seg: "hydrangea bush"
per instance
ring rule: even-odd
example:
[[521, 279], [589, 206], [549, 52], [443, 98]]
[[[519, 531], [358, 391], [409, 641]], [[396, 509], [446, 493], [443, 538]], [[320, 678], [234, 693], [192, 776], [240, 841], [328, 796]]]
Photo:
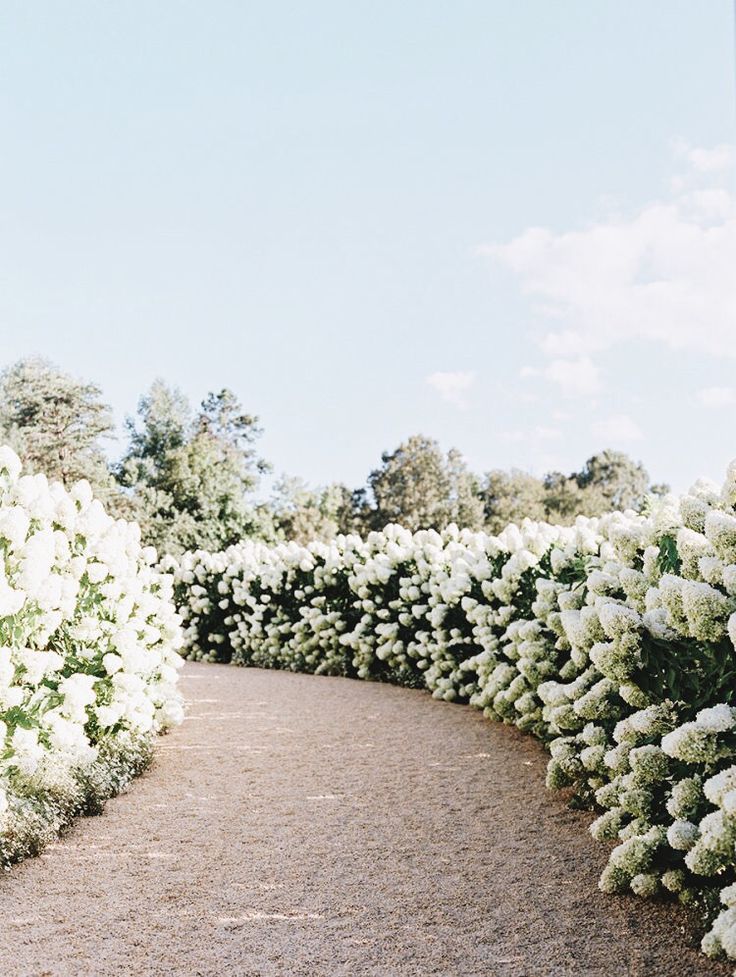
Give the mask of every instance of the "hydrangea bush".
[[182, 705], [176, 686], [182, 639], [180, 619], [173, 605], [173, 579], [155, 568], [156, 552], [142, 547], [137, 525], [109, 517], [84, 480], [68, 491], [59, 483], [49, 483], [43, 475], [22, 475], [18, 458], [9, 448], [0, 448], [0, 862], [6, 865], [40, 849], [75, 815], [95, 811], [149, 762], [153, 735], [182, 720]]
[[173, 568], [185, 629], [185, 654], [194, 658], [388, 681], [428, 689], [435, 698], [468, 703], [541, 739], [549, 751], [548, 786], [572, 790], [574, 799], [598, 812], [591, 833], [614, 844], [600, 883], [604, 891], [675, 895], [683, 904], [699, 907], [708, 923], [702, 947], [710, 956], [736, 956], [736, 462], [721, 488], [699, 481], [685, 497], [653, 500], [647, 514], [617, 513], [597, 519], [579, 518], [571, 529], [526, 521], [495, 536], [456, 529], [411, 533], [395, 525], [365, 538], [341, 535], [331, 544], [265, 546], [249, 541], [220, 553], [190, 552]]

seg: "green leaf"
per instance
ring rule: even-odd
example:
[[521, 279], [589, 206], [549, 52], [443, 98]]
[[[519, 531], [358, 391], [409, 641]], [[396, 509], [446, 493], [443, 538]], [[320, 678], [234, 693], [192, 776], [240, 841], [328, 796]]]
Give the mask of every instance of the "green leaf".
[[660, 539], [659, 548], [658, 565], [662, 573], [679, 574], [681, 567], [681, 560], [678, 551], [675, 537], [669, 535], [665, 535]]

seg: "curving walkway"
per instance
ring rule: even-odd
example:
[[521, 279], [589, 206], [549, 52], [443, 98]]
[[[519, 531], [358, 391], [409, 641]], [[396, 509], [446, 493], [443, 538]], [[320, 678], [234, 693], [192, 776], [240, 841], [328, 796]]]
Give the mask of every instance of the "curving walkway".
[[573, 812], [543, 787], [545, 756], [537, 743], [468, 709], [437, 703], [423, 693], [349, 680], [189, 664], [182, 680], [190, 703], [186, 725], [161, 742], [155, 767], [124, 796], [109, 802], [105, 815], [80, 822], [62, 843], [0, 878], [0, 973], [5, 977], [418, 977], [431, 975], [501, 977], [702, 977], [731, 973], [688, 947], [682, 917], [671, 907], [601, 895], [595, 886], [606, 852], [586, 834], [587, 815]]

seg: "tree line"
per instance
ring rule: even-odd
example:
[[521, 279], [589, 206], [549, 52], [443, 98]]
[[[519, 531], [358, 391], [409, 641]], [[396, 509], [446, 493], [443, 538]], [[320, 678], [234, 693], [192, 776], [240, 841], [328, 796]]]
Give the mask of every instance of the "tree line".
[[519, 470], [493, 470], [480, 477], [469, 470], [459, 450], [442, 451], [436, 440], [417, 434], [383, 455], [363, 487], [354, 490], [338, 482], [314, 489], [296, 477], [279, 478], [268, 501], [257, 501], [260, 480], [272, 467], [260, 456], [257, 445], [262, 433], [258, 417], [246, 412], [230, 389], [210, 392], [196, 409], [180, 391], [157, 379], [139, 402], [136, 415], [125, 420], [126, 446], [120, 459], [111, 463], [103, 445], [115, 434], [114, 418], [98, 384], [77, 380], [39, 357], [21, 360], [0, 372], [0, 439], [15, 448], [28, 472], [39, 472], [68, 484], [85, 477], [112, 513], [139, 521], [144, 541], [174, 555], [195, 548], [217, 550], [243, 538], [325, 540], [341, 532], [366, 532], [396, 521], [410, 529], [443, 528], [450, 523], [495, 532], [526, 516], [561, 524], [571, 523], [577, 514], [598, 515], [616, 508], [641, 509], [648, 494], [666, 492], [666, 486], [651, 485], [646, 469], [623, 453], [605, 450], [589, 459], [580, 471], [567, 474], [552, 472], [541, 478]]

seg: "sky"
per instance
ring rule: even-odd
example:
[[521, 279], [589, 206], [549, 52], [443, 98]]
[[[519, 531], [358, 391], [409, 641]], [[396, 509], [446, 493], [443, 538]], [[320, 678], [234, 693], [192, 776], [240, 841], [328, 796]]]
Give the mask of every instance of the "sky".
[[260, 448], [276, 469], [316, 483], [362, 484], [384, 451], [416, 432], [461, 449], [473, 469], [578, 470], [592, 453], [610, 446], [643, 461], [654, 479], [683, 490], [700, 475], [718, 479], [736, 452], [736, 99], [732, 0], [456, 0], [352, 1], [155, 0], [118, 3], [5, 0], [0, 11], [0, 364], [39, 353], [78, 377], [98, 381], [121, 423], [153, 380], [160, 376], [198, 402], [210, 390], [230, 386], [265, 428]]

